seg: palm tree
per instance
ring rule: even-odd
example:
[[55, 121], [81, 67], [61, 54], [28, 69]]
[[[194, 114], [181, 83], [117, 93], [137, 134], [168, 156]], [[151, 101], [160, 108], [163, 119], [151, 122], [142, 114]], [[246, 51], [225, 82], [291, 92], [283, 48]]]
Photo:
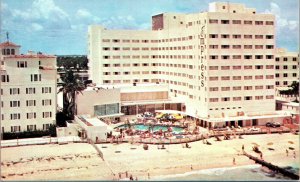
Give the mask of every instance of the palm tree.
[[298, 102], [297, 96], [299, 96], [299, 82], [294, 81], [291, 85], [287, 86], [291, 88], [287, 90], [284, 90], [280, 91], [280, 94], [285, 95], [292, 95], [296, 97], [296, 100], [293, 102]]
[[75, 109], [75, 104], [76, 95], [83, 92], [80, 92], [85, 89], [85, 85], [80, 81], [78, 75], [74, 75], [73, 71], [70, 69], [71, 70], [67, 70], [65, 74], [62, 78], [63, 83], [61, 88], [59, 89], [58, 93], [62, 92], [63, 94], [63, 113], [66, 114], [67, 117], [71, 119], [74, 119]]

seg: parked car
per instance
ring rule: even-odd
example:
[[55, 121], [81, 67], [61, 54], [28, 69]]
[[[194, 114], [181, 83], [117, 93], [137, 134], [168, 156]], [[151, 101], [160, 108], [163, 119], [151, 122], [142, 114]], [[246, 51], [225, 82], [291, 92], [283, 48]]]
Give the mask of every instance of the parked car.
[[278, 127], [279, 127], [282, 125], [278, 122], [267, 122], [266, 125], [268, 127], [275, 127], [273, 128]]

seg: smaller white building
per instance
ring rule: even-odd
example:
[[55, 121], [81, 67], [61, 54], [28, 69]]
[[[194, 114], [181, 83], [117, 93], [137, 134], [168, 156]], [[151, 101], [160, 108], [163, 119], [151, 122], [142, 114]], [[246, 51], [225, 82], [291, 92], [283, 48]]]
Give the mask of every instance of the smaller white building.
[[114, 130], [101, 120], [97, 118], [94, 117], [92, 118], [86, 115], [79, 115], [75, 116], [75, 123], [80, 124], [78, 125], [84, 129], [86, 133], [86, 137], [94, 142], [101, 141], [99, 140], [104, 140], [107, 138], [107, 134], [108, 132], [112, 132], [112, 130]]

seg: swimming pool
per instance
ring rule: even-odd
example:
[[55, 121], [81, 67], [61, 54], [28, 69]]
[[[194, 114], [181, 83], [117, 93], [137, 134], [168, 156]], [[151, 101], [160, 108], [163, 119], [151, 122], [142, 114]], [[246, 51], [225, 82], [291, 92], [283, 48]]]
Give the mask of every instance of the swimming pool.
[[[162, 131], [166, 131], [168, 130], [168, 126], [164, 126], [156, 125], [152, 126], [141, 124], [133, 124], [134, 129], [137, 130], [141, 131], [145, 131], [149, 130], [149, 127], [153, 127], [153, 132], [158, 131], [161, 129]], [[180, 127], [173, 127], [175, 126], [171, 127], [172, 129], [172, 133], [177, 134], [179, 134], [183, 132], [184, 128]], [[128, 128], [129, 125], [127, 124], [123, 125], [121, 125], [115, 128], [115, 129], [117, 128], [121, 129]]]

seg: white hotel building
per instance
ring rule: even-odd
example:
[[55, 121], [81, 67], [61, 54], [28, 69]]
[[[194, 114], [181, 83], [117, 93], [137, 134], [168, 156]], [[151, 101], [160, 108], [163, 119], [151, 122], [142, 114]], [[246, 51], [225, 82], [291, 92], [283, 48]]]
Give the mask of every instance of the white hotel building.
[[103, 85], [112, 85], [140, 83], [163, 83], [169, 85], [169, 95], [183, 99], [185, 103], [185, 111], [188, 115], [199, 118], [201, 122], [221, 122], [225, 121], [227, 125], [237, 124], [242, 125], [257, 125], [257, 118], [265, 116], [269, 121], [284, 115], [275, 115], [275, 15], [269, 14], [257, 13], [255, 9], [246, 7], [242, 4], [217, 2], [209, 4], [209, 11], [195, 14], [163, 13], [152, 17], [152, 30], [108, 30], [101, 26], [93, 25], [88, 28], [88, 43], [89, 75], [91, 80], [95, 83]]
[[20, 46], [8, 41], [7, 41], [0, 44], [1, 54], [0, 52], [1, 79], [0, 83], [1, 93], [0, 102], [1, 100], [1, 132], [12, 132], [36, 130], [44, 130], [49, 128], [50, 124], [55, 124], [56, 106], [56, 81], [57, 77], [56, 70], [56, 57], [39, 53], [34, 53], [30, 50], [27, 55], [20, 54]]

